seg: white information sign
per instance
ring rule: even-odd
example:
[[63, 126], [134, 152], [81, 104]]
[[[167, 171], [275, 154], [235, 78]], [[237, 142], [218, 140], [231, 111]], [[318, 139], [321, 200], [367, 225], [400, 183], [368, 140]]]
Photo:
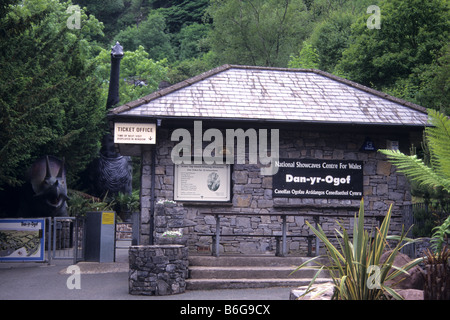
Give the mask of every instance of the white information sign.
[[156, 123], [114, 123], [114, 143], [121, 144], [156, 144]]
[[200, 165], [190, 164], [181, 164], [175, 165], [174, 194], [174, 200], [185, 201], [230, 201], [231, 184], [231, 173], [230, 165], [225, 164], [221, 165], [210, 165], [204, 164]]

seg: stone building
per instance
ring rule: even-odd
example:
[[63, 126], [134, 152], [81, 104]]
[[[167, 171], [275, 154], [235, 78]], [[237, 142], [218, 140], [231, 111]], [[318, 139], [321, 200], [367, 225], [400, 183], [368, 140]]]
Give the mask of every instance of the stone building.
[[[339, 219], [346, 227], [351, 227], [363, 196], [368, 226], [378, 224], [392, 203], [393, 207], [393, 231], [400, 231], [402, 222], [402, 207], [411, 203], [408, 182], [403, 175], [396, 173], [395, 168], [376, 149], [393, 148], [408, 152], [412, 144], [419, 146], [427, 119], [426, 109], [422, 107], [318, 70], [307, 70], [225, 65], [113, 109], [109, 115], [111, 124], [115, 125], [115, 134], [127, 132], [130, 139], [116, 141], [122, 155], [142, 156], [140, 244], [152, 243], [165, 229], [174, 230], [182, 229], [191, 253], [208, 252], [212, 249], [212, 237], [208, 235], [216, 232], [216, 213], [224, 213], [220, 218], [220, 233], [226, 236], [220, 239], [220, 252], [242, 254], [273, 254], [276, 248], [276, 239], [283, 231], [283, 217], [285, 213], [287, 241], [284, 245], [289, 254], [305, 255], [308, 251], [308, 235], [312, 234], [305, 224], [306, 220], [320, 224], [325, 231], [332, 235]], [[156, 201], [176, 200], [162, 216], [158, 214]], [[152, 134], [148, 139], [139, 135], [147, 124], [146, 130]]]

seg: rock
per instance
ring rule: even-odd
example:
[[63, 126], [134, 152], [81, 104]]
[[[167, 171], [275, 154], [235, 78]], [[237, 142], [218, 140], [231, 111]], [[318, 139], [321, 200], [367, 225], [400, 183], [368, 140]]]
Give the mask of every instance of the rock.
[[377, 166], [377, 174], [380, 175], [389, 176], [391, 171], [392, 164], [390, 162], [384, 161], [378, 161]]
[[170, 287], [168, 283], [163, 280], [157, 280], [156, 282], [157, 294], [160, 295], [166, 295], [171, 294]]
[[307, 290], [308, 286], [302, 286], [296, 289], [291, 290], [290, 296], [290, 300], [331, 300], [334, 290], [334, 284], [330, 282], [320, 284], [312, 286], [312, 291], [302, 297], [302, 296]]
[[[399, 275], [394, 279], [390, 281], [385, 282], [385, 284], [394, 289], [414, 289], [423, 290], [423, 282], [422, 269], [418, 266], [416, 266], [408, 271], [409, 275], [403, 274]], [[402, 267], [412, 260], [406, 255], [398, 252], [394, 260], [393, 265], [397, 267]], [[383, 263], [387, 258], [392, 251], [386, 251], [382, 256], [379, 263]]]
[[395, 291], [400, 295], [406, 300], [422, 300], [424, 299], [424, 295], [423, 290], [411, 289], [400, 289]]
[[250, 195], [238, 195], [233, 198], [233, 204], [238, 207], [249, 207], [251, 203], [252, 199], [252, 196]]

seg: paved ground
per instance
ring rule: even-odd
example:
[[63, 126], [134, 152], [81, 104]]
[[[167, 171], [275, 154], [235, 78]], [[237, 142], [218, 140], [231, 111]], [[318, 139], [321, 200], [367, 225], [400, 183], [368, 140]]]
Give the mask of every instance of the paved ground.
[[81, 270], [80, 283], [82, 289], [68, 289], [67, 284], [70, 274], [66, 274], [67, 267], [72, 264], [69, 260], [54, 260], [52, 264], [31, 262], [27, 263], [0, 263], [0, 300], [26, 300], [31, 299], [36, 300], [72, 300], [76, 299], [87, 300], [99, 299], [104, 300], [289, 300], [290, 288], [279, 288], [222, 290], [188, 291], [181, 295], [153, 297], [128, 295], [128, 283], [127, 262], [123, 255], [118, 254], [116, 263], [103, 264], [92, 262], [83, 262], [77, 263]]

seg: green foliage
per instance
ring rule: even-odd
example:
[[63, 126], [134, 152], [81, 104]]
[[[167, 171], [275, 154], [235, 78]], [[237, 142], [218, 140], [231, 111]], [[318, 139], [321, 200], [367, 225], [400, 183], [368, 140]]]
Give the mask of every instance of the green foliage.
[[418, 80], [418, 87], [414, 97], [415, 101], [419, 104], [442, 112], [446, 114], [450, 114], [450, 106], [448, 102], [450, 101], [450, 44], [448, 44], [444, 47], [443, 47], [438, 55], [439, 56], [431, 65], [427, 65], [422, 72], [416, 72]]
[[173, 64], [169, 70], [168, 74], [169, 82], [172, 83], [177, 83], [200, 74], [207, 71], [212, 69], [220, 65], [220, 63], [215, 53], [210, 51], [198, 58], [193, 58], [177, 62]]
[[178, 34], [182, 28], [188, 25], [195, 24], [199, 24], [203, 22], [203, 17], [206, 9], [209, 3], [209, 0], [188, 0], [160, 1], [156, 0], [157, 1], [153, 1], [153, 8], [158, 10], [160, 12], [165, 16], [169, 32], [172, 34]]
[[207, 38], [210, 28], [208, 25], [193, 23], [193, 24], [183, 27], [177, 35], [177, 41], [179, 49], [178, 52], [178, 59], [181, 61], [196, 58], [208, 52], [210, 48]]
[[[335, 288], [333, 298], [339, 300], [377, 300], [384, 299], [389, 295], [397, 299], [403, 298], [385, 283], [406, 272], [421, 262], [422, 258], [416, 259], [399, 268], [393, 266], [394, 260], [401, 248], [413, 241], [406, 238], [404, 233], [399, 236], [388, 236], [388, 232], [392, 214], [392, 204], [380, 227], [370, 233], [365, 229], [364, 218], [364, 203], [362, 199], [358, 217], [356, 217], [351, 241], [348, 231], [340, 224], [342, 231], [335, 230], [339, 236], [337, 246], [332, 244], [331, 240], [325, 233], [319, 225], [317, 229], [307, 222], [308, 226], [324, 244], [327, 250], [328, 263], [324, 265], [318, 264], [319, 271], [310, 283], [307, 293], [322, 270], [327, 270], [330, 274]], [[397, 244], [389, 253], [384, 261], [380, 260], [386, 251], [389, 239], [396, 240]], [[315, 257], [302, 264], [294, 272], [309, 264], [318, 257]]]
[[115, 36], [114, 41], [119, 41], [125, 50], [134, 51], [138, 49], [142, 45], [151, 58], [158, 60], [166, 59], [170, 61], [176, 57], [170, 41], [170, 37], [166, 29], [166, 24], [164, 16], [161, 13], [153, 12], [147, 16], [146, 20], [139, 24], [139, 26], [136, 25], [130, 26], [120, 32]]
[[98, 211], [113, 211], [114, 202], [107, 199], [107, 195], [102, 199], [96, 198], [79, 191], [73, 190], [69, 190], [68, 194], [70, 198], [68, 201], [68, 216], [85, 216], [87, 212]]
[[290, 60], [288, 63], [288, 68], [295, 68], [314, 69], [318, 69], [319, 61], [319, 56], [316, 49], [309, 43], [305, 41], [302, 47], [298, 56], [291, 56]]
[[10, 6], [1, 18], [0, 46], [0, 62], [2, 73], [0, 81], [0, 188], [5, 185], [16, 186], [23, 183], [23, 172], [35, 160], [46, 153], [65, 158], [68, 168], [68, 183], [74, 182], [77, 174], [84, 169], [98, 149], [99, 138], [102, 134], [103, 112], [98, 107], [99, 92], [93, 74], [93, 68], [90, 58], [99, 49], [92, 39], [101, 33], [102, 25], [93, 17], [88, 17], [82, 10], [81, 15], [82, 28], [71, 30], [65, 25], [70, 15], [66, 11], [71, 2], [62, 3], [55, 0], [27, 0], [18, 5]]
[[140, 203], [139, 190], [135, 190], [132, 194], [125, 194], [120, 192], [116, 195], [114, 197], [112, 201], [114, 203], [113, 208], [116, 213], [124, 220], [126, 219], [126, 214], [139, 211]]
[[88, 14], [95, 17], [104, 23], [105, 27], [104, 31], [106, 36], [106, 39], [103, 39], [104, 44], [108, 43], [105, 40], [112, 36], [112, 35], [117, 33], [117, 22], [126, 7], [126, 3], [131, 1], [121, 0], [106, 0], [102, 1], [94, 0], [74, 0], [73, 3], [85, 8]]
[[118, 217], [125, 220], [127, 214], [138, 211], [140, 206], [140, 201], [139, 190], [135, 190], [131, 195], [120, 193], [110, 198], [107, 193], [103, 199], [96, 198], [82, 192], [74, 190], [69, 190], [68, 212], [69, 216], [85, 216], [86, 212], [97, 211], [115, 211]]
[[432, 245], [431, 246], [434, 251], [434, 252], [439, 253], [443, 249], [443, 245], [445, 240], [450, 234], [450, 217], [449, 215], [445, 221], [444, 221], [442, 225], [433, 228], [434, 233], [433, 233], [431, 241]]
[[[119, 39], [126, 50], [135, 51], [141, 44], [155, 61], [167, 58], [170, 64], [171, 80], [184, 79], [206, 70], [210, 66], [214, 67], [226, 63], [284, 67], [289, 66], [311, 66], [341, 76], [415, 103], [448, 113], [449, 87], [449, 14], [448, 1], [396, 0], [252, 0], [248, 1], [232, 0], [114, 0], [99, 2], [95, 0], [74, 0], [104, 22], [106, 37], [95, 40], [110, 44]], [[367, 29], [367, 20], [372, 13], [367, 13], [368, 5], [379, 5], [381, 10], [381, 29]], [[299, 49], [303, 49], [304, 40], [311, 45], [313, 63], [300, 61]]]
[[279, 0], [252, 0], [248, 1], [230, 0], [212, 0], [207, 12], [213, 21], [213, 29], [211, 33], [211, 41], [212, 49], [222, 63], [243, 64], [265, 66], [286, 66], [288, 61], [289, 57], [307, 36], [310, 28], [310, 17], [302, 0], [283, 1]]
[[[208, 0], [176, 0], [172, 1], [148, 0], [109, 0], [105, 1], [91, 0], [74, 0], [74, 3], [78, 4], [82, 7], [86, 7], [88, 13], [94, 15], [105, 24], [105, 37], [102, 42], [105, 44], [110, 43], [116, 40], [115, 37], [120, 31], [124, 31], [129, 27], [140, 27], [142, 23], [146, 21], [147, 17], [155, 14], [163, 16], [167, 27], [167, 32], [171, 34], [177, 34], [184, 26], [196, 23], [202, 23], [205, 10], [209, 2]], [[133, 47], [126, 47], [127, 50], [133, 50], [137, 49], [138, 45], [143, 45], [149, 53], [151, 49], [139, 42]], [[153, 59], [157, 57], [152, 55]]]
[[308, 11], [310, 11], [314, 20], [317, 21], [329, 20], [330, 16], [339, 11], [344, 12], [350, 12], [352, 13], [365, 11], [369, 5], [377, 5], [379, 1], [377, 0], [303, 0], [306, 6]]
[[330, 18], [322, 21], [315, 27], [311, 35], [310, 40], [311, 44], [315, 49], [317, 53], [319, 62], [317, 68], [324, 71], [333, 72], [336, 65], [342, 57], [342, 53], [349, 45], [349, 39], [351, 35], [351, 24], [355, 21], [357, 16], [348, 11], [343, 12], [341, 11], [337, 11], [331, 14]]
[[433, 216], [428, 213], [424, 208], [419, 208], [421, 209], [414, 210], [413, 215], [414, 215], [414, 219], [416, 223], [413, 226], [411, 230], [414, 237], [427, 237], [431, 236], [433, 227], [435, 226], [435, 222], [432, 220]]
[[[151, 1], [147, 0], [128, 0], [124, 2], [124, 9], [120, 13], [120, 17], [111, 22], [116, 28], [112, 31], [112, 35], [118, 34], [119, 30], [124, 30], [126, 27], [134, 25], [139, 26], [142, 21], [145, 21], [146, 17], [148, 16], [152, 9]], [[114, 40], [112, 37], [108, 37], [111, 41]]]
[[[427, 70], [433, 65], [442, 49], [449, 41], [450, 20], [448, 1], [442, 0], [423, 1], [419, 0], [394, 0], [380, 2], [381, 20], [381, 29], [368, 29], [366, 23], [370, 14], [361, 17], [353, 24], [349, 47], [343, 52], [341, 60], [337, 66], [337, 72], [354, 81], [385, 91], [391, 91], [396, 95], [411, 101], [420, 98], [420, 89], [430, 79], [427, 75]], [[441, 82], [431, 84], [440, 88]]]

